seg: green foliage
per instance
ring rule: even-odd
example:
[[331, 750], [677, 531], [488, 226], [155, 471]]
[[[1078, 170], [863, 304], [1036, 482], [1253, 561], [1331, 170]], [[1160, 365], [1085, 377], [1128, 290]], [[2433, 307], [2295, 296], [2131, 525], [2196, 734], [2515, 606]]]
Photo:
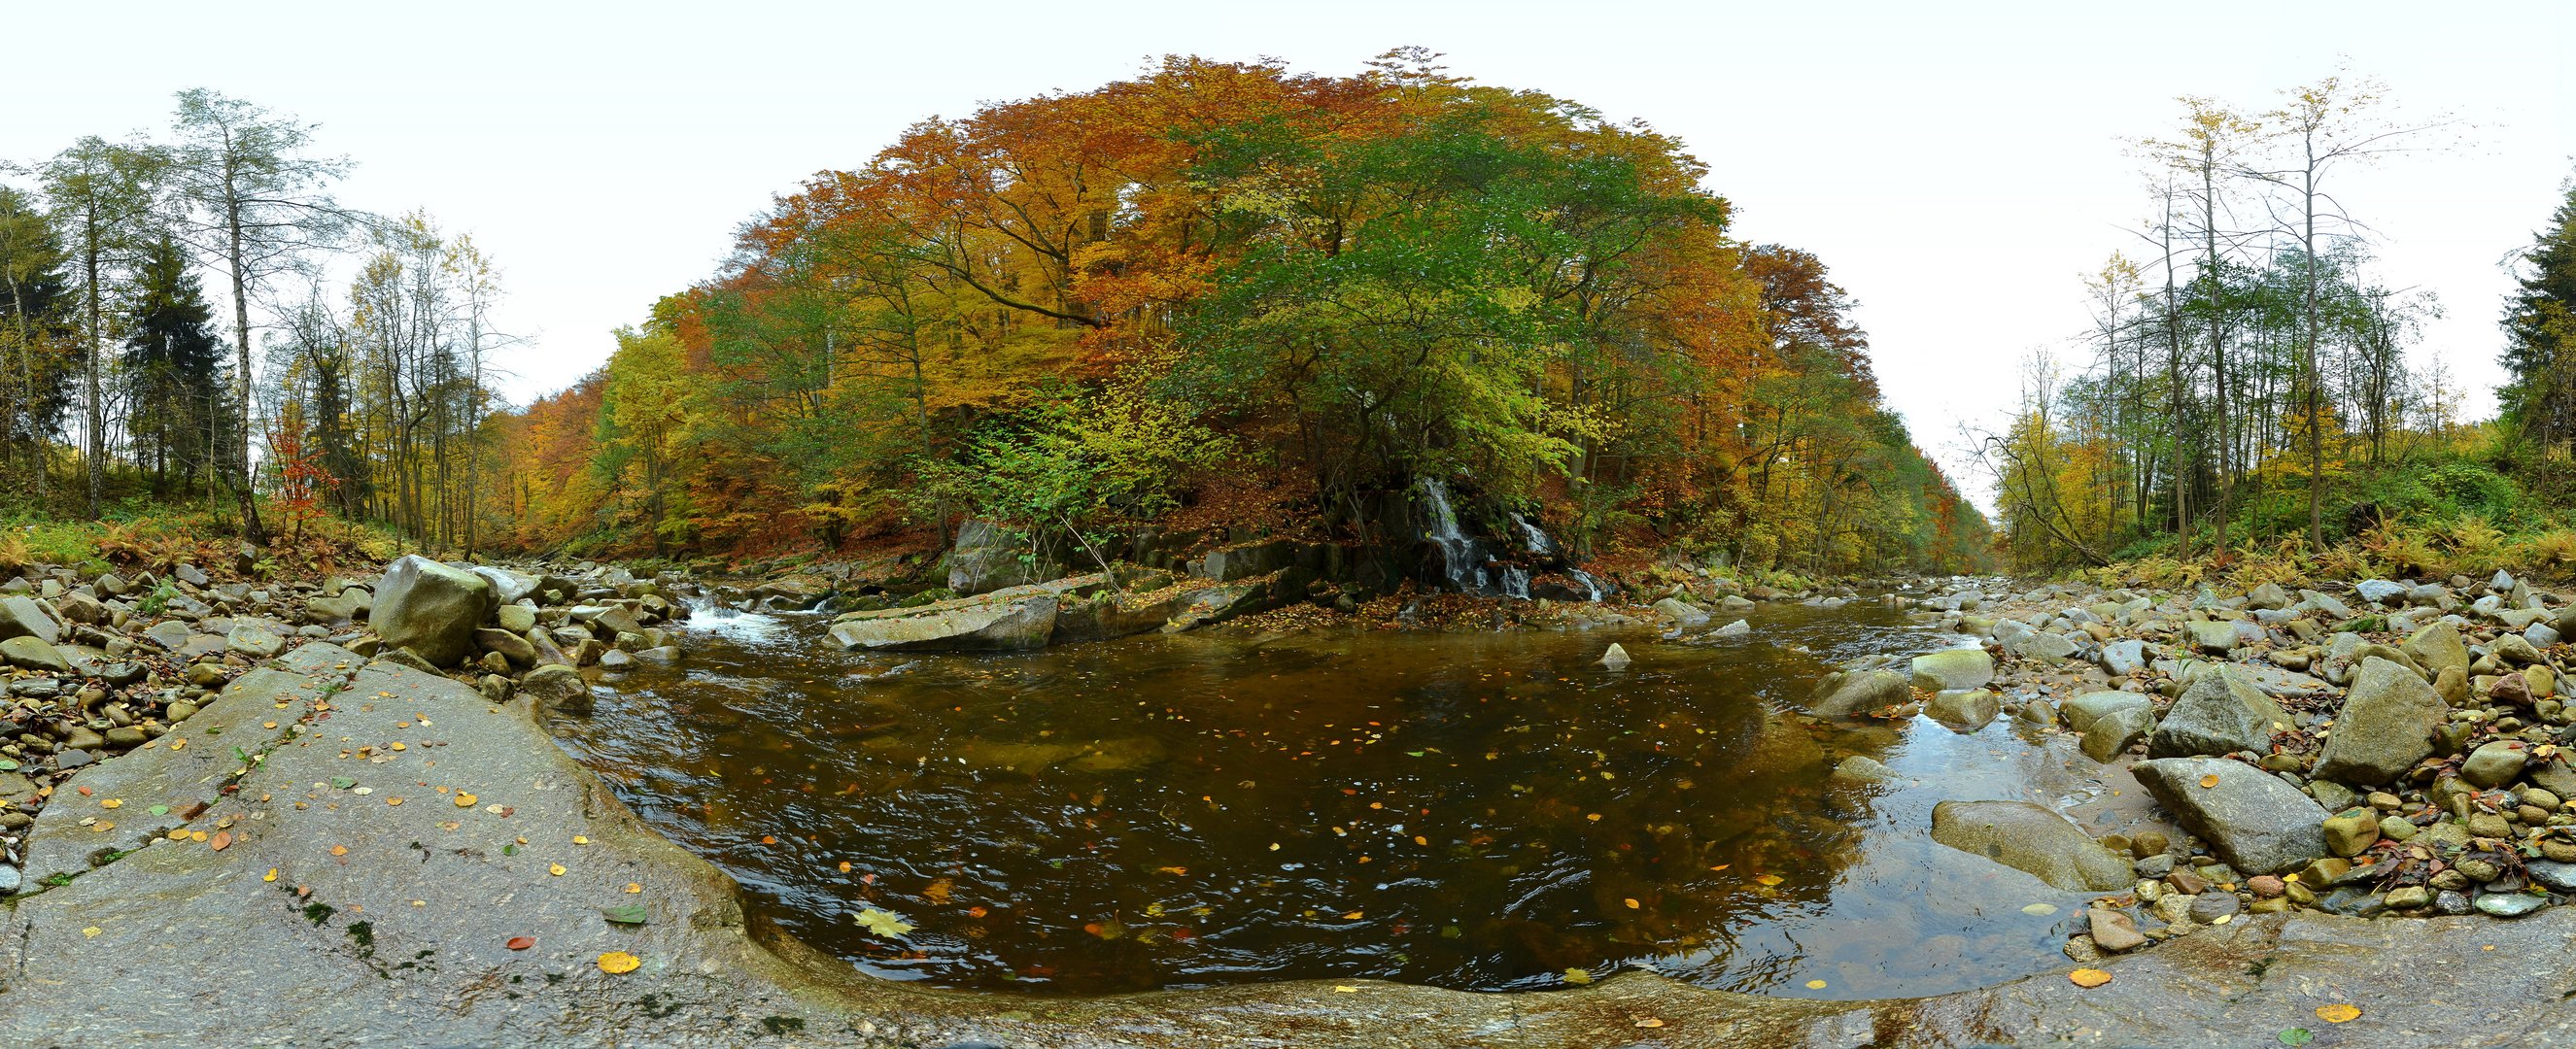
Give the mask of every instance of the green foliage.
[[1224, 460], [1232, 442], [1195, 422], [1178, 404], [1137, 396], [1135, 387], [1122, 387], [1087, 396], [1062, 390], [1017, 413], [998, 419], [970, 437], [958, 461], [924, 463], [929, 497], [943, 505], [962, 506], [975, 515], [1039, 530], [1072, 529], [1110, 520], [1145, 520], [1173, 509], [1184, 481]]

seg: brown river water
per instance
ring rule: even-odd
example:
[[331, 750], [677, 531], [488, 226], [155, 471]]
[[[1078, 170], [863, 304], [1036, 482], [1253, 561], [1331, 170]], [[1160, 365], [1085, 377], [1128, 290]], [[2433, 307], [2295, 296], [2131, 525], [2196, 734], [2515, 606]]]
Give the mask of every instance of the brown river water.
[[[1818, 726], [1784, 713], [1833, 662], [1872, 652], [1918, 653], [1955, 642], [1882, 607], [1764, 606], [1747, 639], [1684, 645], [1613, 631], [1450, 633], [1335, 629], [1264, 635], [1237, 628], [1080, 645], [1022, 655], [842, 654], [822, 636], [824, 617], [702, 611], [690, 625], [686, 666], [608, 680], [595, 717], [558, 721], [559, 739], [653, 825], [742, 881], [750, 911], [871, 974], [941, 986], [1087, 994], [1297, 978], [1379, 978], [1479, 990], [1551, 988], [1635, 966], [1725, 990], [1840, 998], [1933, 994], [1990, 984], [2057, 965], [2081, 897], [1929, 841], [1930, 806], [1946, 797], [2076, 801], [2037, 793], [2032, 744], [2006, 719], [1964, 736], [1925, 720]], [[1896, 784], [1839, 784], [1825, 770], [1849, 753], [1874, 756], [1907, 778]], [[1596, 665], [1612, 639], [1636, 657], [1625, 671]]]

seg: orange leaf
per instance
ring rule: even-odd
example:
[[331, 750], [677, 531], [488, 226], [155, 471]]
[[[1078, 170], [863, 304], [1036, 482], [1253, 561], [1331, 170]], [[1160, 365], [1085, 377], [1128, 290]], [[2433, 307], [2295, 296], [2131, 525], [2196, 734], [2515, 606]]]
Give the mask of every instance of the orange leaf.
[[2203, 789], [2213, 788], [2219, 784], [2219, 777], [2214, 774], [2207, 774], [2200, 778], [2199, 784]]
[[2341, 1024], [2357, 1018], [2361, 1015], [2361, 1010], [2355, 1006], [2343, 1003], [2335, 1003], [2317, 1007], [2315, 1013], [2321, 1019], [2329, 1023]]
[[2070, 980], [2079, 987], [2090, 988], [2101, 986], [2111, 981], [2113, 975], [2103, 970], [2088, 968], [2078, 968], [2069, 973]]
[[525, 950], [534, 946], [536, 941], [533, 937], [523, 936], [516, 936], [507, 940], [505, 945], [509, 950], [516, 951]]
[[229, 847], [232, 842], [232, 837], [228, 831], [219, 831], [213, 837], [210, 844], [212, 849], [216, 851], [221, 851]]

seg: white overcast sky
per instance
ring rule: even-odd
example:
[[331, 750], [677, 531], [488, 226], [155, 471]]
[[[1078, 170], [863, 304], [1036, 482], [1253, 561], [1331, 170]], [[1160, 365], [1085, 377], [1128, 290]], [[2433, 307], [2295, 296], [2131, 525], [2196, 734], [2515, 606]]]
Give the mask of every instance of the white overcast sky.
[[1079, 90], [1135, 73], [1155, 54], [1280, 58], [1299, 70], [1346, 74], [1398, 44], [1432, 47], [1453, 71], [1492, 84], [1542, 90], [1679, 135], [1712, 169], [1709, 184], [1739, 206], [1741, 236], [1813, 250], [1859, 300], [1887, 395], [1927, 449], [1955, 464], [1959, 424], [1991, 425], [2014, 399], [2019, 359], [2086, 326], [2079, 275], [2132, 238], [2147, 208], [2140, 169], [2122, 140], [2168, 129], [2186, 92], [2266, 107], [2276, 90], [2333, 72], [2340, 58], [2384, 79], [2413, 112], [2451, 112], [2474, 125], [2467, 148], [2343, 175], [2347, 206], [2377, 229], [2388, 282], [2436, 290], [2450, 314], [2426, 340], [2491, 412], [2504, 260], [2546, 219], [2576, 158], [2576, 4], [2259, 3], [2080, 4], [1466, 2], [802, 4], [522, 3], [54, 5], [13, 9], [9, 61], [0, 65], [0, 159], [35, 160], [84, 135], [161, 127], [174, 91], [201, 84], [321, 123], [323, 146], [359, 162], [342, 200], [382, 212], [425, 207], [449, 229], [471, 232], [502, 265], [511, 298], [502, 320], [531, 341], [506, 362], [518, 398], [564, 387], [604, 361], [614, 329], [712, 270], [738, 224], [813, 170], [859, 165], [912, 121], [1054, 90]]

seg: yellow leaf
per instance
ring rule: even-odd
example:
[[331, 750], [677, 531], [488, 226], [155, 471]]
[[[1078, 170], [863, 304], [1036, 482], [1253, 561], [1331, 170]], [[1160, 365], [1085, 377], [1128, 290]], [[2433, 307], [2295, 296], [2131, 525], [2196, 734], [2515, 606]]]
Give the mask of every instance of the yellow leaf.
[[104, 930], [99, 927], [95, 926], [84, 927], [82, 931], [85, 937], [94, 937], [101, 934]]
[[115, 809], [121, 807], [122, 803], [121, 799], [109, 798], [100, 801], [100, 807], [106, 809]]
[[1336, 985], [1333, 990], [1337, 993], [1357, 993], [1358, 987], [1351, 985]]
[[2078, 968], [2069, 973], [2070, 980], [2079, 987], [2089, 988], [2098, 987], [2110, 982], [2112, 975], [2104, 970], [2088, 968]]
[[566, 873], [566, 868], [562, 865], [558, 863], [549, 865], [549, 871], [551, 875], [560, 876]]
[[577, 835], [572, 838], [574, 844], [585, 846], [591, 843], [587, 836]]
[[453, 799], [455, 806], [461, 808], [471, 808], [477, 803], [478, 799], [476, 795], [459, 792]]
[[271, 868], [263, 877], [264, 882], [274, 882], [278, 879], [280, 871], [276, 868]]
[[345, 845], [333, 845], [329, 851], [331, 855], [338, 856], [344, 856], [348, 851]]
[[1824, 989], [1828, 986], [1827, 981], [1820, 979], [1813, 979], [1806, 982], [1805, 986], [1810, 989], [1815, 989], [1819, 990]]
[[1639, 909], [1641, 905], [1637, 899], [1633, 898], [1623, 898], [1623, 902], [1626, 907], [1630, 909]]
[[638, 883], [630, 883], [626, 886], [625, 891], [630, 894], [639, 894], [643, 891], [643, 887]]
[[2325, 1022], [2338, 1024], [2348, 1022], [2359, 1017], [2362, 1013], [2358, 1007], [2343, 1003], [2336, 1003], [2316, 1007], [2315, 1014]]
[[1663, 1020], [1656, 1018], [1645, 1018], [1635, 1021], [1633, 1026], [1639, 1028], [1660, 1028], [1666, 1024]]
[[1589, 971], [1579, 968], [1568, 968], [1562, 974], [1563, 978], [1567, 983], [1579, 985], [1590, 984], [1593, 980], [1593, 976]]
[[2205, 789], [2217, 787], [2220, 778], [2214, 774], [2208, 774], [2200, 778], [2199, 785]]
[[597, 960], [597, 965], [604, 972], [612, 974], [621, 974], [635, 971], [640, 965], [640, 959], [634, 955], [623, 951], [614, 951], [601, 954]]
[[1756, 876], [1755, 880], [1760, 884], [1767, 887], [1771, 887], [1781, 885], [1784, 879], [1777, 875], [1765, 873]]

